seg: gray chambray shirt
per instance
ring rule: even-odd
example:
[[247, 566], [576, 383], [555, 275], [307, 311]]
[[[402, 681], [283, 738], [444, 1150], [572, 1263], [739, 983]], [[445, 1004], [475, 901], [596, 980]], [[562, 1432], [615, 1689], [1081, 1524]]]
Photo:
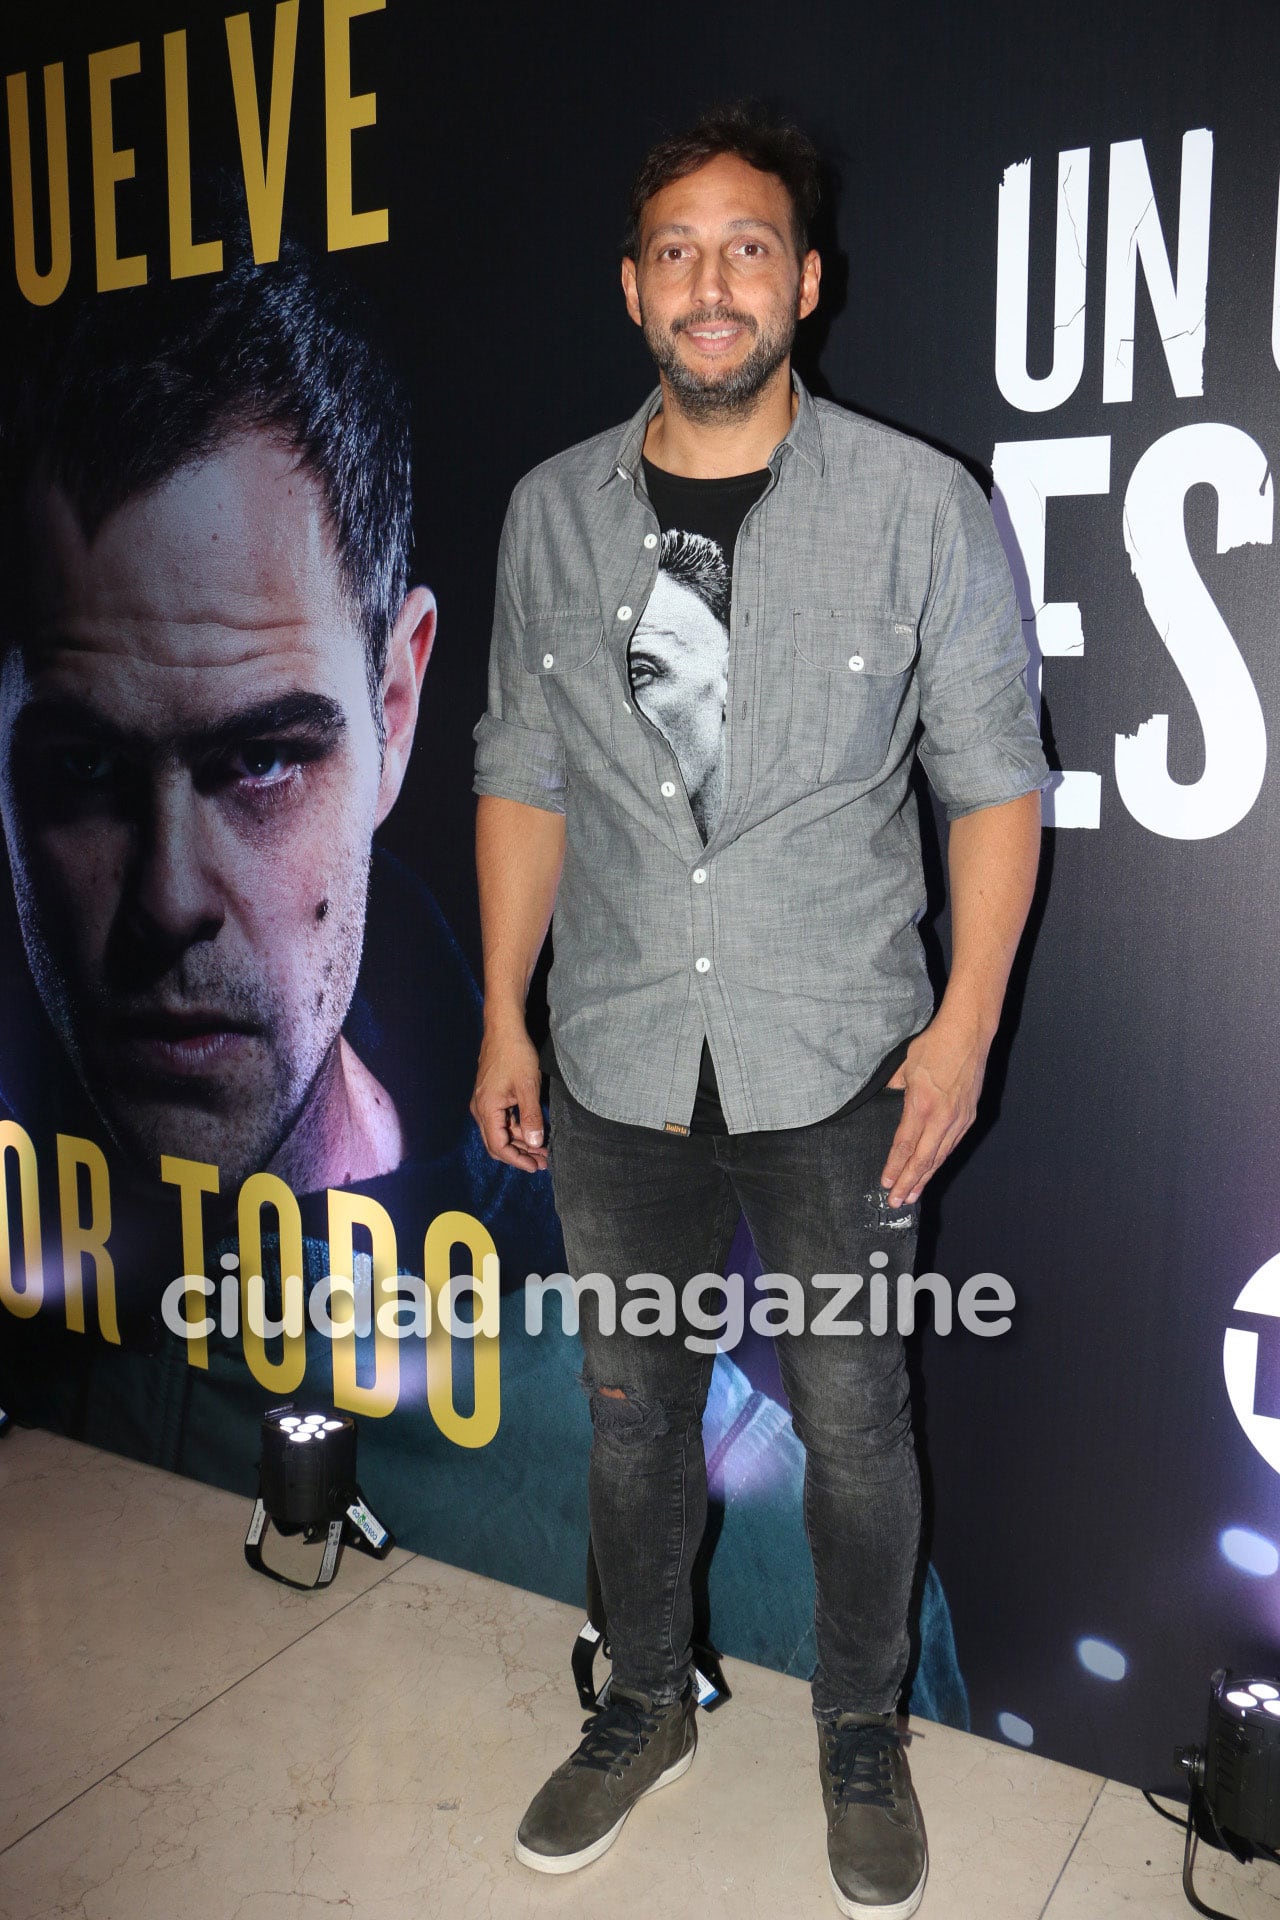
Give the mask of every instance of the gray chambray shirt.
[[1043, 787], [1049, 775], [1025, 685], [1027, 653], [1011, 578], [984, 495], [960, 465], [918, 441], [809, 394], [793, 375], [799, 409], [769, 463], [772, 480], [741, 526], [734, 557], [721, 815], [704, 847], [672, 747], [631, 701], [626, 648], [657, 577], [660, 538], [640, 467], [645, 428], [661, 401], [656, 390], [629, 423], [570, 448], [525, 476], [511, 498], [500, 546], [487, 710], [476, 726], [475, 791], [566, 814], [566, 856], [554, 916], [554, 958], [548, 988], [556, 1061], [570, 1093], [600, 1116], [656, 1129], [689, 1125], [705, 1032], [730, 1133], [810, 1124], [839, 1108], [893, 1046], [927, 1024], [933, 1005], [917, 923], [926, 905], [916, 805], [908, 784], [914, 751], [951, 818]]

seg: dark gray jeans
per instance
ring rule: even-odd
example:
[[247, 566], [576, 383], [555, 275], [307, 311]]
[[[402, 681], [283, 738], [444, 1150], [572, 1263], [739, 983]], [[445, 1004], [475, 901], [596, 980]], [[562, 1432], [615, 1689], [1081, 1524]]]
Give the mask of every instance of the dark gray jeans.
[[[804, 1517], [816, 1581], [814, 1712], [820, 1719], [847, 1710], [883, 1712], [895, 1707], [908, 1658], [907, 1612], [920, 1541], [920, 1495], [902, 1343], [893, 1325], [896, 1276], [914, 1268], [916, 1209], [887, 1209], [878, 1178], [902, 1110], [902, 1093], [885, 1089], [845, 1116], [780, 1131], [679, 1136], [604, 1119], [587, 1110], [553, 1077], [548, 1150], [554, 1190], [571, 1274], [605, 1273], [615, 1282], [620, 1315], [628, 1275], [665, 1274], [679, 1291], [697, 1273], [723, 1274], [741, 1207], [766, 1273], [791, 1273], [805, 1290], [805, 1332], [777, 1334], [781, 1374], [806, 1459]], [[667, 1703], [678, 1696], [690, 1667], [693, 1618], [691, 1570], [706, 1520], [707, 1484], [701, 1424], [714, 1359], [685, 1346], [683, 1319], [675, 1334], [601, 1333], [597, 1295], [584, 1289], [579, 1314], [593, 1426], [588, 1505], [617, 1682]], [[833, 1296], [813, 1286], [813, 1275], [862, 1274], [868, 1282], [878, 1266], [889, 1274], [889, 1333], [868, 1332], [867, 1286], [841, 1317], [864, 1325], [861, 1333], [817, 1333], [811, 1323]]]

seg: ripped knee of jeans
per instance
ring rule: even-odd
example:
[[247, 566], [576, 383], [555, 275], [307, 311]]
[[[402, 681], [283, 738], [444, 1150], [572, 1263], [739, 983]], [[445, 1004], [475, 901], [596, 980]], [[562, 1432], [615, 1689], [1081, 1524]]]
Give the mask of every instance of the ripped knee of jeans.
[[669, 1431], [670, 1423], [667, 1409], [660, 1403], [636, 1398], [626, 1389], [607, 1382], [599, 1382], [583, 1377], [580, 1382], [588, 1394], [593, 1427], [599, 1436], [624, 1443], [643, 1442], [660, 1437]]

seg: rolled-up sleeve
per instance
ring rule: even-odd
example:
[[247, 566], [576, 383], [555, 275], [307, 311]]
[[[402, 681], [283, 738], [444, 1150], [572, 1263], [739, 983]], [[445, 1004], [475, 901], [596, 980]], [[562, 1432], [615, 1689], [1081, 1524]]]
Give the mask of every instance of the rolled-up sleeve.
[[936, 519], [931, 583], [920, 627], [920, 652], [917, 668], [922, 728], [918, 755], [950, 819], [1043, 788], [1050, 777], [1026, 684], [1028, 654], [1012, 579], [987, 502], [968, 472], [957, 465]]
[[503, 528], [498, 561], [494, 619], [490, 647], [487, 708], [472, 731], [476, 745], [473, 792], [507, 798], [554, 812], [565, 812], [566, 766], [562, 743], [549, 715], [539, 677], [524, 668], [522, 650], [524, 623], [515, 558], [518, 544], [517, 505], [513, 497]]

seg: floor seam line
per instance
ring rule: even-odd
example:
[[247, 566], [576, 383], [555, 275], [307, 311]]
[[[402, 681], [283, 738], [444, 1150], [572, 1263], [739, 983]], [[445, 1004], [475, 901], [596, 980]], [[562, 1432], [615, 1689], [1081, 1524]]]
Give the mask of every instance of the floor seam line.
[[1035, 1920], [1044, 1920], [1049, 1907], [1096, 1807], [1109, 1781], [1104, 1776], [1066, 1856]]
[[276, 1659], [328, 1624], [391, 1578], [401, 1568], [392, 1566], [360, 1593], [353, 1595], [321, 1620], [317, 1621], [203, 1702], [162, 1732], [110, 1767], [101, 1775], [89, 1782], [66, 1801], [0, 1848], [0, 1859], [48, 1823], [72, 1807], [82, 1798], [125, 1768], [155, 1745], [169, 1737], [245, 1682], [261, 1672]]

